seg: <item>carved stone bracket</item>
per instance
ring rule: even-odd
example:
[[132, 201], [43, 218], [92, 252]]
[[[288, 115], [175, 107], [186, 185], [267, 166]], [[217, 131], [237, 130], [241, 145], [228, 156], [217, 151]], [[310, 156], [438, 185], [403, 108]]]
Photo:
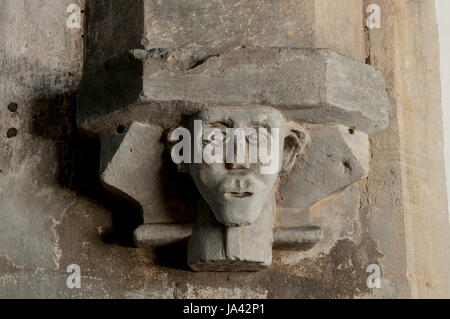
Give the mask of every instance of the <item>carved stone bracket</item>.
[[[132, 50], [129, 54], [109, 61], [106, 66], [87, 74], [80, 88], [78, 112], [78, 124], [82, 130], [101, 139], [101, 179], [106, 188], [118, 196], [134, 200], [142, 209], [144, 224], [135, 230], [134, 236], [137, 247], [155, 247], [188, 240], [188, 262], [192, 269], [199, 271], [254, 271], [270, 267], [273, 249], [308, 250], [324, 237], [321, 228], [312, 224], [310, 209], [316, 203], [366, 177], [369, 171], [369, 136], [386, 128], [388, 121], [388, 99], [383, 74], [372, 67], [331, 51], [322, 49], [240, 47], [218, 54], [209, 50], [173, 49]], [[178, 126], [189, 126], [194, 119], [228, 122], [230, 127], [240, 127], [269, 122], [282, 130], [283, 169], [278, 175], [262, 177], [250, 169], [244, 173], [204, 164], [190, 165], [185, 171], [192, 177], [192, 181], [178, 173], [168, 154], [170, 147], [166, 138], [169, 130]], [[210, 181], [221, 175], [220, 185], [239, 185], [238, 189], [228, 191], [232, 198], [223, 198], [220, 187]]]

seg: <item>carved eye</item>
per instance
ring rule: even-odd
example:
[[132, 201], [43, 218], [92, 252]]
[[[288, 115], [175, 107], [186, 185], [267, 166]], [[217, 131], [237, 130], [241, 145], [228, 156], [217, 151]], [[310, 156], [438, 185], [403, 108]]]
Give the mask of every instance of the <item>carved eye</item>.
[[209, 144], [218, 147], [222, 146], [225, 140], [225, 128], [219, 127], [211, 127], [206, 130], [205, 131], [204, 135], [203, 144], [204, 146]]
[[254, 127], [250, 128], [246, 128], [246, 138], [248, 142], [250, 145], [255, 146], [262, 142], [262, 143], [266, 143], [270, 136], [270, 133], [267, 128], [263, 127]]
[[259, 140], [260, 143], [267, 143], [270, 137], [270, 133], [267, 128], [258, 128], [258, 132]]
[[257, 145], [258, 143], [258, 134], [256, 129], [248, 129], [246, 133], [246, 137], [249, 144], [253, 145]]
[[214, 145], [215, 146], [221, 146], [223, 145], [225, 140], [223, 132], [219, 134], [214, 134], [211, 138], [210, 144]]

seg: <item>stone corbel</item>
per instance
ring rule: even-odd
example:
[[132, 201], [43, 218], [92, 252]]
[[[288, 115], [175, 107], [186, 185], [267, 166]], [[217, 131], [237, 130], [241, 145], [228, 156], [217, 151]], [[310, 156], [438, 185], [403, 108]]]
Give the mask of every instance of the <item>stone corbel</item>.
[[[142, 208], [143, 224], [134, 231], [135, 244], [139, 247], [159, 247], [188, 239], [188, 264], [196, 271], [255, 271], [269, 267], [272, 259], [272, 248], [288, 250], [308, 250], [323, 238], [322, 229], [312, 223], [310, 207], [367, 176], [369, 171], [369, 137], [385, 128], [388, 123], [388, 100], [384, 78], [381, 72], [368, 65], [325, 49], [268, 48], [247, 47], [234, 49], [221, 54], [184, 49], [132, 50], [129, 55], [118, 59], [119, 67], [109, 67], [87, 75], [80, 89], [78, 112], [78, 124], [82, 130], [101, 139], [101, 181], [111, 193], [135, 200]], [[256, 221], [226, 223], [217, 211], [216, 202], [197, 179], [194, 167], [188, 170], [195, 183], [185, 184], [183, 175], [177, 172], [168, 155], [167, 131], [195, 119], [226, 118], [253, 121], [263, 118], [276, 119], [284, 131], [285, 149], [291, 145], [288, 128], [295, 126], [302, 130], [305, 137], [301, 148], [295, 149], [292, 165], [274, 178], [267, 201], [255, 214]], [[182, 187], [195, 184], [202, 196], [190, 197], [192, 191]]]

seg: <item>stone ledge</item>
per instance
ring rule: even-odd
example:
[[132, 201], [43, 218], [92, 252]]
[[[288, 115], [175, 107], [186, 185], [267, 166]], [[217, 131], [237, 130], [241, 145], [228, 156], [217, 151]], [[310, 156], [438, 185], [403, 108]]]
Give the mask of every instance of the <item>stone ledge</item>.
[[[355, 128], [370, 135], [379, 132], [388, 125], [388, 114], [387, 107], [389, 103], [384, 78], [381, 72], [370, 66], [345, 56], [323, 49], [267, 48], [250, 47], [233, 49], [219, 55], [187, 49], [132, 50], [132, 57], [115, 60], [121, 65], [111, 65], [87, 77], [80, 90], [78, 124], [87, 131], [98, 134], [103, 130], [111, 130], [121, 120], [125, 119], [146, 122], [158, 122], [169, 112], [172, 117], [176, 114], [192, 113], [206, 107], [229, 105], [270, 105], [283, 111], [286, 117], [290, 119], [320, 124], [340, 124]], [[84, 98], [91, 95], [91, 100]]]

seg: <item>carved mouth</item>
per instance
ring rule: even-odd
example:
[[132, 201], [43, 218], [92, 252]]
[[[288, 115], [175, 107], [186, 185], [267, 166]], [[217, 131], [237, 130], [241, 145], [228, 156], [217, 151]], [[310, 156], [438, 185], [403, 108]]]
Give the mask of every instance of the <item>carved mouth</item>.
[[253, 195], [253, 193], [247, 192], [227, 192], [226, 194], [225, 192], [225, 197], [240, 198], [242, 198], [249, 197]]

